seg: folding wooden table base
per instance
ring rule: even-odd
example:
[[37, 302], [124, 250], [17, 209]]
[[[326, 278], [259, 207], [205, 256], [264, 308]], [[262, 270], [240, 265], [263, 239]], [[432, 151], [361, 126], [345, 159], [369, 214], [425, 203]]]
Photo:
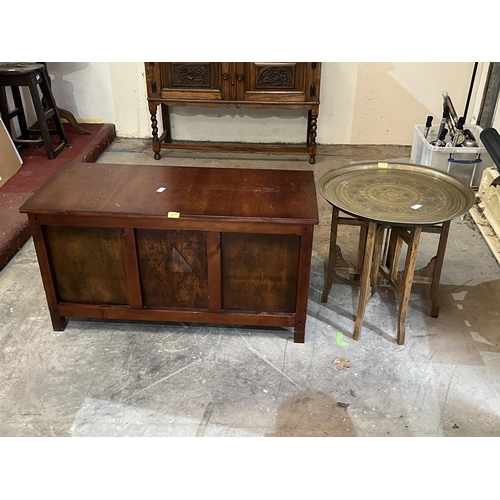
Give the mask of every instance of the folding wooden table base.
[[[431, 317], [438, 317], [439, 312], [438, 297], [438, 289], [449, 230], [450, 221], [430, 226], [407, 226], [393, 225], [351, 217], [339, 216], [339, 209], [333, 205], [332, 215], [329, 256], [324, 288], [321, 300], [326, 303], [336, 272], [344, 272], [357, 277], [361, 277], [358, 306], [353, 335], [354, 340], [358, 340], [362, 326], [366, 305], [383, 278], [399, 296], [397, 343], [403, 345], [405, 340], [405, 323], [411, 290], [413, 282], [430, 283]], [[338, 229], [340, 225], [360, 226], [357, 260], [355, 267], [343, 259], [340, 248], [337, 244]], [[440, 235], [436, 254], [425, 268], [417, 271], [415, 269], [421, 232], [436, 233]], [[399, 265], [403, 244], [408, 245], [403, 269], [399, 271]]]

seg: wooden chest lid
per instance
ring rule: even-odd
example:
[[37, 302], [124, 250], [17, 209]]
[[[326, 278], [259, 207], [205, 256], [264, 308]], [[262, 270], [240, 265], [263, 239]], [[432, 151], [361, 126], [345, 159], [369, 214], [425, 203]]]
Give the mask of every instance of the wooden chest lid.
[[127, 165], [84, 163], [66, 163], [28, 200], [20, 208], [21, 213], [48, 214], [129, 216], [166, 216], [170, 212], [180, 213], [180, 217], [192, 219], [244, 220], [318, 224], [318, 209], [313, 171], [304, 170], [282, 170], [235, 168], [189, 167], [142, 165]]

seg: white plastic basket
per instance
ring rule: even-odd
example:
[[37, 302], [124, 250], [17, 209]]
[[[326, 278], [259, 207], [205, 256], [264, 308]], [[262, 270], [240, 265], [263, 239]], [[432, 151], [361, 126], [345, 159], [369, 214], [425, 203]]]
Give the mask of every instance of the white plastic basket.
[[[478, 187], [481, 181], [481, 177], [484, 170], [494, 165], [493, 161], [480, 140], [480, 135], [482, 128], [476, 125], [464, 125], [464, 129], [469, 129], [475, 137], [478, 147], [441, 147], [433, 146], [429, 143], [437, 139], [437, 135], [439, 130], [439, 125], [435, 125], [430, 128], [427, 138], [423, 136], [425, 125], [415, 125], [413, 141], [411, 152], [410, 162], [431, 167], [443, 171], [447, 172], [474, 188]], [[451, 138], [448, 134], [446, 138], [446, 142], [451, 142]]]

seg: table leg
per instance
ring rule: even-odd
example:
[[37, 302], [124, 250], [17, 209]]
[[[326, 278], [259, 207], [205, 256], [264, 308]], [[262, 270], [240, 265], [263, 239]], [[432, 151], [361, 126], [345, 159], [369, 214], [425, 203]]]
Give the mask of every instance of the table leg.
[[445, 221], [443, 224], [439, 240], [434, 269], [430, 288], [431, 308], [431, 317], [437, 318], [439, 314], [438, 293], [439, 284], [444, 258], [451, 221]]
[[151, 117], [152, 137], [153, 138], [152, 145], [155, 160], [159, 160], [161, 157], [160, 153], [161, 149], [160, 142], [158, 136], [158, 132], [157, 109], [157, 103], [149, 102], [149, 109]]
[[399, 269], [399, 265], [402, 248], [403, 240], [399, 237], [397, 229], [391, 228], [386, 261], [386, 266], [389, 272], [389, 277], [392, 282], [396, 282], [398, 274]]
[[335, 265], [336, 257], [336, 246], [338, 227], [339, 209], [332, 205], [332, 215], [331, 224], [330, 239], [329, 254], [327, 266], [327, 269], [324, 287], [321, 298], [321, 301], [325, 303], [328, 301], [328, 296], [333, 283]]
[[405, 323], [410, 296], [417, 256], [418, 247], [422, 229], [422, 227], [415, 227], [410, 230], [410, 238], [405, 263], [405, 267], [403, 275], [403, 279], [401, 285], [401, 292], [398, 316], [398, 328], [396, 342], [400, 345], [404, 344], [405, 338]]
[[313, 239], [313, 226], [308, 227], [304, 226], [301, 233], [301, 239], [299, 257], [299, 270], [297, 284], [297, 293], [295, 317], [294, 336], [294, 343], [304, 343], [305, 339], [305, 328], [309, 290], [309, 282], [311, 262], [311, 258]]
[[371, 290], [371, 294], [373, 293], [377, 285], [380, 264], [381, 262], [383, 242], [385, 230], [385, 227], [381, 225], [377, 229], [375, 239], [373, 254], [373, 260], [371, 270], [370, 282]]
[[29, 215], [29, 223], [37, 256], [39, 263], [40, 271], [53, 327], [54, 331], [63, 331], [67, 325], [67, 321], [66, 317], [60, 315], [59, 310], [59, 304], [53, 280], [53, 276], [44, 235], [41, 227], [38, 221], [37, 216]]
[[318, 112], [318, 108], [314, 107], [313, 109], [309, 110], [308, 114], [308, 118], [307, 145], [309, 149], [309, 164], [315, 164], [316, 148], [316, 136]]
[[373, 259], [375, 243], [375, 236], [377, 228], [377, 224], [374, 222], [370, 222], [368, 228], [366, 242], [365, 253], [361, 281], [359, 296], [358, 306], [353, 335], [353, 340], [358, 340], [362, 326], [365, 309], [370, 293], [371, 269]]
[[361, 271], [363, 268], [367, 235], [368, 228], [365, 226], [360, 226], [359, 240], [358, 243], [357, 258], [356, 269], [360, 274], [354, 274], [354, 281], [359, 281], [361, 275]]

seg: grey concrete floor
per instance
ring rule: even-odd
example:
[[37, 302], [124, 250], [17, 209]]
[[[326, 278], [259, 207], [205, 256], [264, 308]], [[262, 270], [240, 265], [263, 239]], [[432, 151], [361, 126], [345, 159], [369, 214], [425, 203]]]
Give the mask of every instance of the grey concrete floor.
[[[333, 285], [327, 305], [320, 302], [329, 235], [330, 207], [318, 194], [320, 222], [315, 231], [305, 344], [293, 344], [291, 330], [186, 324], [111, 322], [71, 319], [64, 332], [53, 332], [33, 245], [31, 239], [0, 273], [0, 436], [363, 436], [500, 436], [500, 268], [473, 222], [457, 218], [452, 224], [441, 281], [439, 318], [431, 318], [428, 286], [414, 284], [408, 313], [406, 343], [402, 347], [395, 343], [397, 300], [391, 290], [381, 287], [368, 304], [360, 341], [351, 340], [357, 297], [357, 286], [341, 280]], [[154, 162], [149, 140], [117, 139], [99, 161], [103, 163], [313, 169], [317, 179], [328, 170], [354, 161], [410, 158], [410, 148], [397, 146], [359, 147], [338, 146], [320, 147], [316, 165], [310, 166], [305, 155], [214, 153], [188, 151], [163, 152], [161, 160]], [[425, 265], [436, 244], [434, 235], [423, 235], [418, 265]], [[339, 241], [347, 258], [354, 247], [355, 235], [346, 232]], [[349, 367], [338, 369], [332, 360], [339, 357], [349, 360]], [[342, 345], [337, 342], [337, 332], [342, 332]]]

